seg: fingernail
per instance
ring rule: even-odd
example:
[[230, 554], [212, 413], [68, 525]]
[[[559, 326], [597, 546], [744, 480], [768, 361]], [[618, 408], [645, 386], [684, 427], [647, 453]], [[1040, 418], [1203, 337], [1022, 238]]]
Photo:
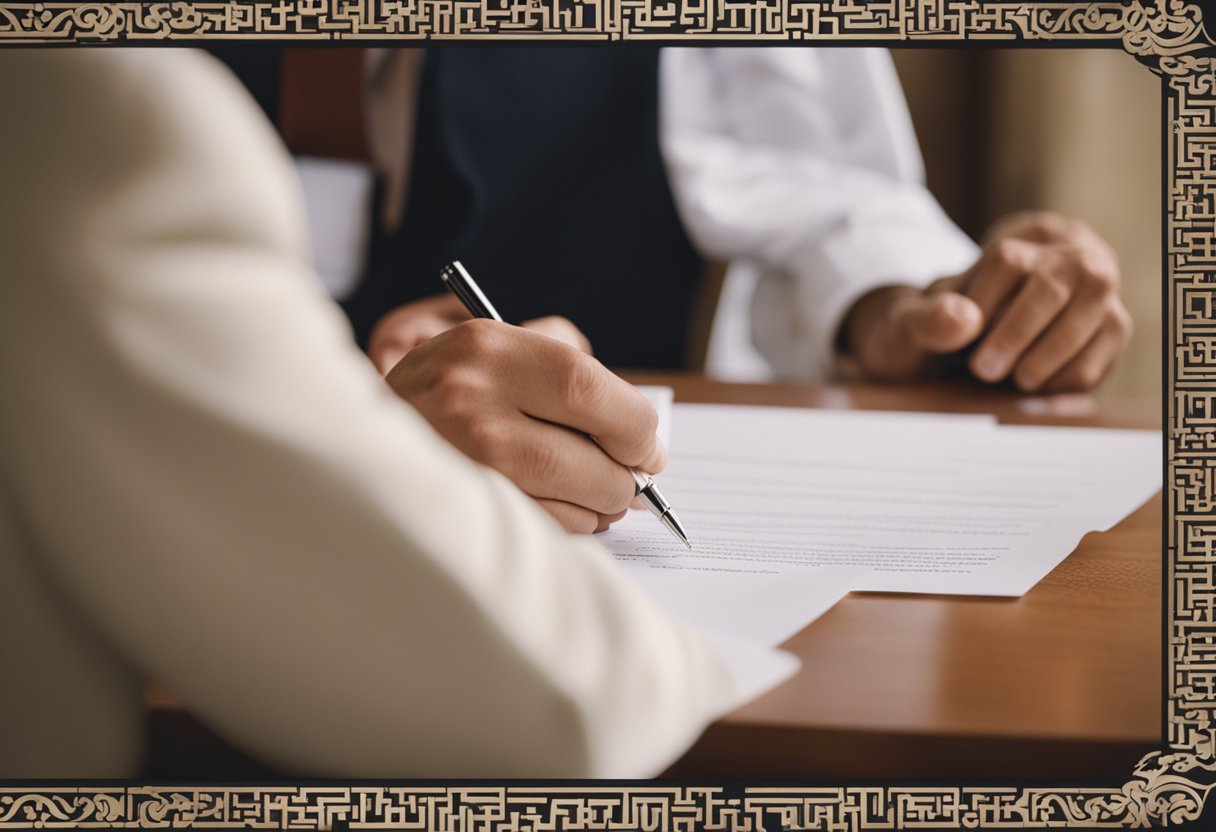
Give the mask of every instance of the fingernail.
[[976, 359], [975, 373], [986, 381], [994, 381], [1003, 376], [1005, 369], [1005, 357], [996, 351], [986, 351], [980, 353]]
[[1033, 374], [1023, 371], [1016, 373], [1015, 379], [1019, 388], [1027, 392], [1035, 390], [1040, 385], [1037, 379]]
[[956, 318], [961, 318], [968, 313], [970, 308], [961, 296], [951, 294], [943, 295], [940, 301], [943, 310], [950, 316]]

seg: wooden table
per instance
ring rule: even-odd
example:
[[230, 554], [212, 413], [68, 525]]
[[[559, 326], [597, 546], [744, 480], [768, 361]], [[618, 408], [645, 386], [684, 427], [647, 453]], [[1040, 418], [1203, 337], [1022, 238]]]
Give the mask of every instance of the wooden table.
[[[1107, 533], [1088, 535], [1071, 555], [1021, 599], [852, 594], [784, 645], [802, 659], [803, 671], [792, 680], [713, 725], [666, 776], [714, 779], [947, 780], [1008, 779], [1125, 781], [1138, 757], [1160, 747], [1162, 673], [1161, 650], [1161, 504], [1156, 497]], [[678, 401], [890, 410], [995, 413], [1004, 422], [1160, 428], [1160, 405], [1152, 402], [1095, 404], [1091, 397], [1027, 398], [970, 385], [813, 387], [801, 385], [728, 385], [691, 377], [630, 374], [631, 381], [673, 385]], [[179, 709], [163, 692], [151, 693], [153, 755], [150, 776], [260, 778], [274, 774], [224, 745]]]
[[[1139, 757], [1161, 746], [1162, 639], [1161, 502], [1157, 496], [1107, 533], [1089, 534], [1069, 557], [1027, 594], [1017, 599], [853, 593], [783, 646], [800, 657], [804, 668], [794, 679], [716, 723], [668, 773], [668, 777], [841, 779], [997, 779], [1125, 780]], [[970, 386], [828, 388], [787, 385], [724, 385], [697, 379], [635, 374], [632, 381], [673, 385], [677, 401], [789, 405], [810, 407], [995, 413], [1002, 422], [1160, 428], [1160, 405], [1154, 402], [1101, 404], [1086, 396], [1030, 399]]]

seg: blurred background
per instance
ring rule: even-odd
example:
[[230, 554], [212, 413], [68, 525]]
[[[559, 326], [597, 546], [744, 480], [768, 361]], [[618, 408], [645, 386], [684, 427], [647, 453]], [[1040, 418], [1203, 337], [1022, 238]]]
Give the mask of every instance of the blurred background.
[[1162, 242], [1161, 233], [1161, 92], [1158, 78], [1131, 57], [1117, 50], [901, 50], [892, 50], [924, 155], [929, 187], [955, 222], [973, 237], [979, 237], [991, 222], [1012, 210], [1050, 209], [1086, 221], [1117, 249], [1122, 270], [1124, 299], [1137, 327], [1125, 356], [1099, 392], [1109, 398], [1154, 398], [1160, 395]]
[[[979, 239], [992, 221], [1010, 212], [1031, 209], [1051, 210], [1086, 221], [1115, 247], [1121, 263], [1124, 299], [1136, 323], [1130, 348], [1098, 393], [1107, 398], [1153, 399], [1161, 395], [1161, 205], [1160, 88], [1156, 75], [1119, 50], [973, 49], [892, 49], [925, 160], [928, 185], [951, 217], [972, 237]], [[291, 49], [282, 51], [283, 76], [296, 82], [279, 84], [278, 53], [222, 48], [212, 51], [242, 71], [254, 94], [278, 122], [288, 144], [298, 155], [358, 159], [365, 153], [359, 100], [344, 91], [359, 87], [362, 58], [356, 49]], [[319, 121], [309, 101], [319, 96], [330, 102]], [[317, 217], [313, 224], [320, 233], [337, 226], [333, 217]]]

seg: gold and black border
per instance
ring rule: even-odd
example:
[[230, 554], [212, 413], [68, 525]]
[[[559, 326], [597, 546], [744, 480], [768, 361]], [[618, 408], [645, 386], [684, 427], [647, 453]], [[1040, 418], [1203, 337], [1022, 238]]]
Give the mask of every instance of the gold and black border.
[[0, 828], [241, 828], [293, 830], [393, 828], [449, 832], [649, 829], [742, 832], [765, 829], [1015, 829], [1052, 827], [1106, 829], [1177, 825], [1200, 819], [1216, 778], [1216, 43], [1204, 28], [1202, 6], [1185, 0], [1132, 0], [1128, 2], [1007, 2], [1003, 0], [387, 0], [233, 0], [229, 2], [0, 2], [0, 45], [281, 39], [296, 42], [401, 42], [449, 39], [713, 42], [808, 41], [881, 45], [983, 42], [991, 45], [1120, 47], [1160, 76], [1163, 90], [1164, 194], [1164, 369], [1165, 747], [1142, 758], [1125, 784], [1109, 786], [807, 786], [619, 784], [469, 785], [32, 786], [0, 788]]

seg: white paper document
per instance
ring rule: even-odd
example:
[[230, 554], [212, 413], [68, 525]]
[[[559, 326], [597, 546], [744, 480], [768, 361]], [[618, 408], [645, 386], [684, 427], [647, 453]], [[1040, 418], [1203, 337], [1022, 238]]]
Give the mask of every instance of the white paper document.
[[[668, 593], [667, 605], [717, 607], [726, 632], [768, 643], [802, 615], [808, 621], [821, 612], [817, 572], [834, 567], [822, 586], [841, 581], [856, 590], [1012, 596], [1023, 594], [1072, 551], [1085, 533], [1110, 527], [1150, 498], [1161, 486], [1161, 435], [1151, 431], [1000, 426], [985, 417], [705, 405], [674, 405], [669, 467], [658, 480], [695, 546], [691, 554], [646, 513], [636, 511], [600, 538], [639, 582]], [[681, 574], [695, 588], [673, 601]], [[783, 588], [753, 593], [766, 580]]]
[[[704, 568], [695, 554], [675, 561], [624, 560], [623, 566], [630, 578], [670, 613], [702, 632], [714, 632], [768, 646], [779, 645], [831, 608], [851, 590], [855, 575], [852, 570], [829, 567], [802, 569], [792, 573], [757, 570], [745, 564], [735, 568], [715, 564]], [[626, 524], [644, 528], [657, 523], [649, 514], [636, 513]], [[628, 536], [631, 532], [621, 529], [620, 536]]]
[[655, 409], [658, 416], [658, 425], [656, 434], [665, 447], [670, 446], [672, 414], [674, 399], [674, 389], [668, 386], [652, 385], [637, 385], [636, 389], [644, 396]]
[[735, 697], [731, 707], [738, 707], [750, 701], [794, 676], [802, 666], [797, 656], [785, 651], [766, 647], [713, 631], [700, 633], [705, 641], [729, 670], [735, 687]]

